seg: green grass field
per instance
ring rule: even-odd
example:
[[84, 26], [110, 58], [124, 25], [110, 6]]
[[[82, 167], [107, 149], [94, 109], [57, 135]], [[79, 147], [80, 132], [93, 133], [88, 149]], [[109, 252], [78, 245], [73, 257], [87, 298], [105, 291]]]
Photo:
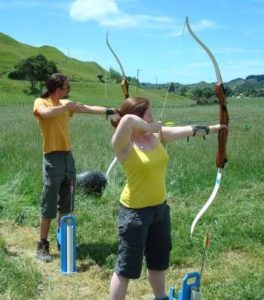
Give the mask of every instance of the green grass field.
[[[196, 228], [192, 238], [190, 238], [190, 226], [195, 216], [212, 191], [216, 174], [215, 159], [218, 138], [214, 135], [207, 137], [206, 142], [201, 138], [191, 138], [189, 142], [184, 139], [167, 146], [170, 160], [167, 176], [168, 202], [171, 207], [173, 247], [170, 268], [167, 273], [167, 290], [171, 286], [180, 287], [182, 278], [187, 271], [200, 271], [204, 236], [209, 225], [211, 233], [211, 243], [207, 252], [202, 282], [202, 295], [204, 300], [237, 299], [264, 300], [264, 253], [263, 249], [264, 235], [263, 205], [264, 191], [264, 152], [263, 125], [264, 99], [229, 99], [230, 127], [227, 149], [228, 161], [219, 194]], [[13, 83], [4, 79], [0, 83], [0, 272], [0, 299], [63, 299], [107, 299], [108, 287], [115, 261], [117, 246], [117, 218], [118, 198], [125, 180], [118, 163], [113, 169], [106, 189], [102, 198], [87, 197], [79, 191], [76, 198], [76, 204], [78, 251], [78, 274], [66, 278], [59, 273], [59, 257], [55, 249], [55, 222], [51, 231], [51, 241], [55, 258], [54, 262], [48, 265], [36, 263], [34, 255], [38, 235], [39, 197], [41, 190], [41, 178], [42, 142], [37, 122], [32, 115], [32, 107], [35, 96], [23, 95], [23, 83]], [[74, 155], [78, 172], [90, 170], [106, 171], [114, 156], [110, 144], [113, 129], [103, 116], [75, 115], [71, 124], [71, 131]], [[169, 94], [162, 121], [173, 121], [177, 124], [204, 123], [213, 124], [218, 122], [218, 106], [194, 106], [192, 101]], [[72, 86], [71, 99], [86, 103], [112, 106], [116, 106], [123, 100], [119, 85], [110, 84], [107, 89], [102, 83], [90, 82], [74, 82]], [[144, 267], [141, 280], [131, 282], [127, 299], [152, 299]], [[156, 119], [159, 119], [166, 91], [161, 91], [139, 89], [138, 94], [151, 98]], [[136, 95], [136, 89], [131, 86], [131, 94]]]

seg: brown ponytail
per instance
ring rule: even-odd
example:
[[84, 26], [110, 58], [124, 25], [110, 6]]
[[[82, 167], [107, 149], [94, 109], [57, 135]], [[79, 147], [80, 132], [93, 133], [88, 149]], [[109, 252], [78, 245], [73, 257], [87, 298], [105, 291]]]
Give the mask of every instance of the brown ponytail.
[[116, 128], [118, 125], [122, 117], [127, 114], [133, 114], [143, 118], [144, 115], [146, 111], [149, 107], [150, 103], [149, 99], [142, 97], [130, 97], [126, 99], [125, 99], [119, 109], [117, 109], [116, 114], [111, 120], [111, 122], [112, 126]]

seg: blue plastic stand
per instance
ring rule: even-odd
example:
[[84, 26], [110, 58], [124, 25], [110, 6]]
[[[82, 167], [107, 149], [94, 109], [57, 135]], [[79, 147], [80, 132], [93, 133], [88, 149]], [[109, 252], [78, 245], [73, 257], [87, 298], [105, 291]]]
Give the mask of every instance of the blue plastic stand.
[[175, 288], [173, 287], [172, 286], [169, 290], [169, 300], [175, 300], [174, 295], [175, 297]]
[[57, 241], [60, 246], [61, 257], [61, 261], [60, 270], [63, 273], [69, 274], [78, 272], [77, 271], [76, 266], [76, 225], [77, 221], [75, 216], [63, 216], [60, 222], [60, 229], [58, 233], [57, 231]]
[[191, 296], [192, 292], [193, 289], [197, 291], [201, 290], [200, 289], [200, 273], [196, 272], [190, 272], [192, 273], [187, 273], [184, 277], [182, 283], [182, 288], [179, 292], [178, 296], [178, 300], [191, 300]]

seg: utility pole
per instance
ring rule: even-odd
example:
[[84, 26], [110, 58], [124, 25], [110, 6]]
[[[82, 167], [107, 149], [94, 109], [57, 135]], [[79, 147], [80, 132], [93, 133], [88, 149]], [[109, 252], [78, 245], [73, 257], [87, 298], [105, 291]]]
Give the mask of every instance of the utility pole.
[[105, 99], [108, 99], [108, 73], [106, 69], [105, 70]]
[[138, 93], [139, 82], [138, 77], [139, 79], [139, 73], [141, 69], [136, 69], [137, 73], [137, 91]]

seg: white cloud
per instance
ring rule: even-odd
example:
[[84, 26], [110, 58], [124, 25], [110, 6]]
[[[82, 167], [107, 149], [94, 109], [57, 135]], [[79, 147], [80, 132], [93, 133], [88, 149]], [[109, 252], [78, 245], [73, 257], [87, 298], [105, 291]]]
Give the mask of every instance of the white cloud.
[[115, 0], [77, 0], [71, 5], [70, 12], [70, 16], [74, 19], [84, 21], [92, 20], [97, 21], [103, 20], [108, 17], [111, 16], [115, 16], [119, 14], [120, 14], [117, 4]]
[[70, 14], [71, 18], [80, 21], [93, 21], [97, 22], [100, 26], [109, 27], [125, 28], [126, 27], [160, 27], [172, 22], [172, 19], [166, 17], [135, 14], [128, 14], [120, 9], [118, 5], [117, 0], [75, 0], [70, 8]]

